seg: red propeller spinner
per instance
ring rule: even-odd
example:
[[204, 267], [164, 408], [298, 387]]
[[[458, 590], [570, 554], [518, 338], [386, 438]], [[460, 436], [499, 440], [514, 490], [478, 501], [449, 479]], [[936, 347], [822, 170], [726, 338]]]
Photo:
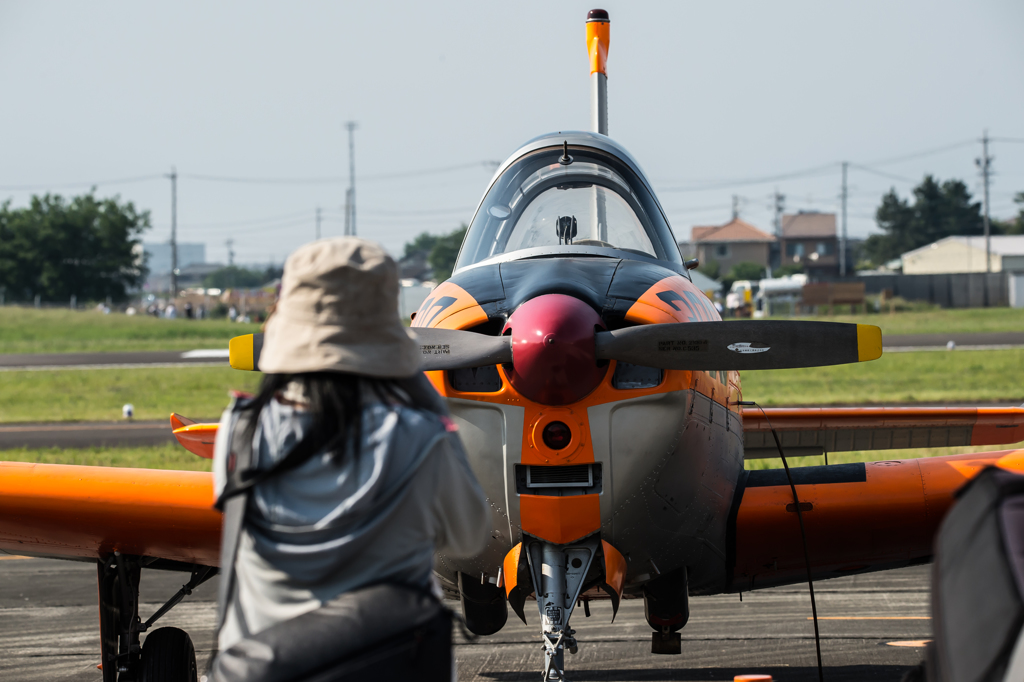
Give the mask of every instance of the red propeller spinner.
[[588, 304], [570, 296], [559, 294], [546, 294], [530, 300], [520, 306], [509, 318], [503, 330], [503, 335], [511, 330], [514, 364], [510, 377], [512, 385], [526, 398], [547, 405], [562, 405], [577, 402], [598, 387], [607, 370], [607, 363], [599, 367], [595, 353], [595, 331], [607, 329], [599, 316]]

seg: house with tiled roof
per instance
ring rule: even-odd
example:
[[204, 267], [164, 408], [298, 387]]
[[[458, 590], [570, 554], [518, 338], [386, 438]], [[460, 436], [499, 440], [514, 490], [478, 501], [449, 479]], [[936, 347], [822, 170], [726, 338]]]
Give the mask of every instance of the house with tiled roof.
[[768, 266], [771, 246], [776, 242], [775, 237], [737, 217], [725, 224], [714, 226], [693, 226], [691, 234], [691, 244], [696, 256], [702, 263], [707, 264], [713, 261], [718, 263], [720, 273], [724, 275], [737, 263], [748, 262], [755, 263], [764, 267]]
[[781, 265], [794, 264], [802, 266], [805, 272], [811, 275], [829, 275], [834, 276], [839, 274], [839, 257], [835, 213], [809, 212], [801, 211], [795, 214], [786, 214], [782, 216], [780, 243]]

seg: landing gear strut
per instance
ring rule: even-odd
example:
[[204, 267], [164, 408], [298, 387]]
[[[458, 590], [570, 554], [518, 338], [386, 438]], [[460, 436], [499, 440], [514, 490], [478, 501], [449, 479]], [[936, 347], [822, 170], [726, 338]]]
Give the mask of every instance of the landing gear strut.
[[564, 651], [576, 654], [578, 645], [574, 637], [575, 631], [569, 627], [569, 621], [594, 558], [600, 546], [600, 540], [595, 537], [573, 545], [556, 545], [548, 542], [534, 541], [527, 545], [528, 555], [542, 626], [542, 638], [545, 656], [542, 680], [564, 680]]
[[196, 667], [194, 649], [186, 632], [173, 628], [162, 628], [149, 635], [144, 648], [140, 644], [140, 635], [200, 585], [217, 573], [217, 568], [205, 566], [193, 566], [190, 580], [143, 624], [138, 615], [139, 588], [142, 568], [152, 563], [153, 559], [116, 553], [98, 564], [98, 585], [100, 613], [101, 652], [103, 682], [196, 682]]

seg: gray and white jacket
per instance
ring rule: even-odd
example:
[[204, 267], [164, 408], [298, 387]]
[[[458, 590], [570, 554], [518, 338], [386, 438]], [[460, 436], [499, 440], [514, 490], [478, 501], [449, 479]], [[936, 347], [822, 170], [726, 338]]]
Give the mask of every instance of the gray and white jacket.
[[[388, 581], [423, 587], [431, 586], [434, 553], [438, 552], [455, 557], [469, 557], [483, 550], [492, 522], [488, 503], [468, 464], [464, 449], [450, 422], [430, 412], [383, 403], [365, 390], [361, 441], [358, 454], [350, 453], [339, 466], [328, 452], [319, 453], [299, 467], [255, 486], [250, 494], [238, 546], [233, 584], [218, 645], [223, 651], [246, 636], [312, 610], [339, 595], [370, 584]], [[253, 440], [253, 461], [257, 468], [269, 468], [301, 440], [313, 422], [309, 413], [275, 399], [261, 412]], [[238, 414], [229, 408], [224, 414], [218, 432], [213, 463], [216, 499], [225, 486], [229, 445]]]

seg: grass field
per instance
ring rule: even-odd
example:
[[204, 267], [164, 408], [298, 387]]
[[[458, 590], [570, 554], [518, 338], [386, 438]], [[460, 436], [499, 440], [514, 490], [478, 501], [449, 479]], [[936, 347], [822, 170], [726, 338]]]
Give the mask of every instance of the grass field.
[[872, 362], [804, 369], [742, 372], [743, 399], [756, 401], [763, 405], [823, 405], [922, 402], [961, 404], [995, 401], [1024, 402], [1024, 348], [998, 351], [944, 351], [889, 353]]
[[0, 461], [12, 461], [36, 463], [123, 467], [137, 468], [206, 471], [211, 471], [211, 461], [197, 457], [176, 443], [158, 446], [113, 448], [93, 448], [71, 449], [52, 448], [44, 449], [29, 449], [25, 448], [5, 450], [0, 450]]
[[1004, 308], [977, 309], [942, 309], [890, 313], [827, 316], [791, 318], [781, 317], [772, 319], [797, 319], [869, 324], [881, 327], [883, 335], [912, 334], [934, 334], [960, 332], [993, 332], [1024, 331], [1024, 309]]
[[120, 419], [122, 406], [126, 403], [134, 404], [136, 419], [166, 419], [172, 411], [194, 418], [218, 418], [228, 402], [228, 392], [233, 389], [251, 391], [256, 388], [262, 374], [217, 366], [192, 366], [176, 368], [149, 368], [102, 370], [16, 371], [0, 373], [0, 422], [103, 420]]
[[0, 354], [23, 353], [102, 352], [136, 350], [186, 350], [202, 348], [226, 348], [230, 337], [258, 331], [259, 324], [239, 324], [221, 320], [158, 319], [144, 315], [104, 314], [92, 310], [84, 311], [35, 309], [6, 306], [0, 308]]

